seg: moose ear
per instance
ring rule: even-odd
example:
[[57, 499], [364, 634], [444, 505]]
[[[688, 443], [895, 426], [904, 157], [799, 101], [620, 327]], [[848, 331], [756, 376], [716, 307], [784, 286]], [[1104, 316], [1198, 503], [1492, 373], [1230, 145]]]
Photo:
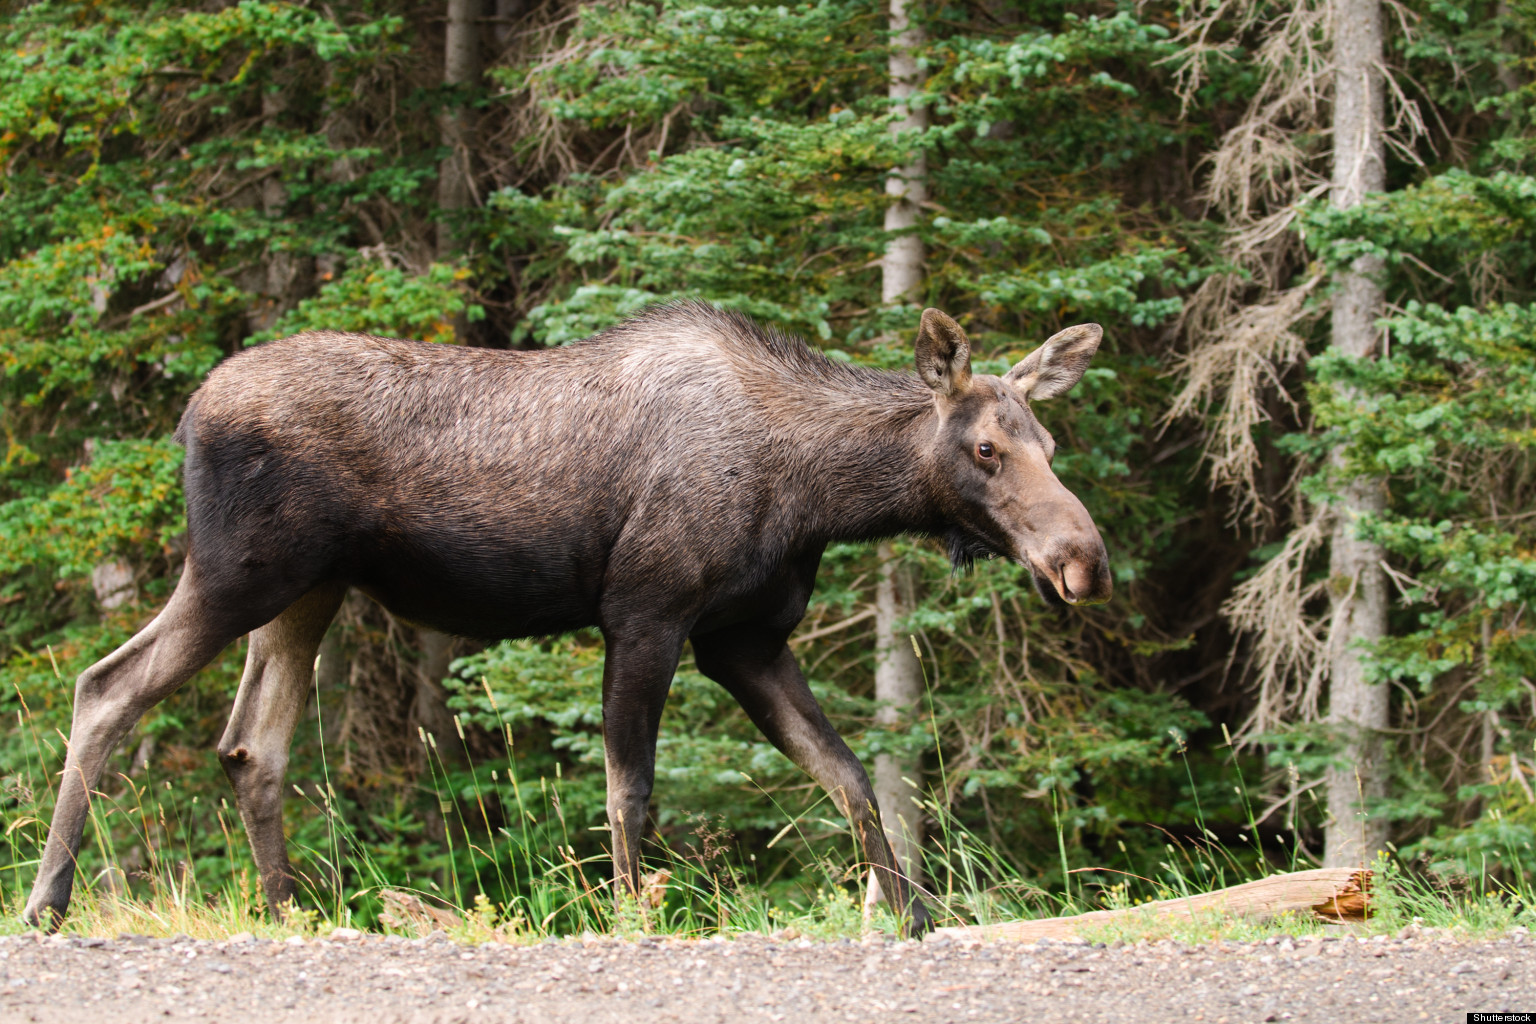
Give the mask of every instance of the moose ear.
[[1041, 346], [1013, 367], [1004, 377], [1005, 382], [1013, 386], [1027, 399], [1049, 399], [1068, 392], [1082, 377], [1101, 341], [1103, 332], [1100, 325], [1091, 323], [1068, 328], [1052, 336]]
[[920, 377], [941, 397], [956, 397], [968, 390], [971, 379], [969, 342], [963, 329], [950, 317], [937, 309], [929, 308], [922, 313], [915, 349], [915, 362]]

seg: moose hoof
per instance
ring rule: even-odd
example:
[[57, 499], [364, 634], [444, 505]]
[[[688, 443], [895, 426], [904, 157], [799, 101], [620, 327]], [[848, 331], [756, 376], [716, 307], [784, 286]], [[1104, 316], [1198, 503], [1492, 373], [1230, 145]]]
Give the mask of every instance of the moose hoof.
[[57, 905], [47, 900], [34, 898], [28, 902], [22, 914], [22, 921], [30, 927], [41, 929], [51, 934], [58, 931], [63, 921], [66, 905]]
[[920, 939], [935, 928], [935, 922], [925, 905], [919, 901], [914, 901], [908, 909], [908, 913], [901, 924], [900, 931], [903, 938]]

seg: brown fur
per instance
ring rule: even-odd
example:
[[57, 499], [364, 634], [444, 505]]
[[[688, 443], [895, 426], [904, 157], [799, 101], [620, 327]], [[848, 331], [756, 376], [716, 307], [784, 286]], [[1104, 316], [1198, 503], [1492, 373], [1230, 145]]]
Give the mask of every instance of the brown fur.
[[939, 311], [925, 312], [915, 351], [921, 377], [850, 367], [737, 315], [691, 303], [657, 308], [574, 347], [538, 352], [475, 350], [328, 332], [302, 334], [238, 355], [215, 369], [191, 401], [176, 435], [187, 447], [188, 567], [166, 611], [123, 648], [81, 675], [64, 786], [26, 918], [56, 925], [66, 908], [89, 795], [110, 750], [140, 716], [239, 634], [252, 632], [249, 661], [220, 750], [274, 908], [294, 893], [279, 817], [287, 752], [316, 648], [347, 586], [360, 587], [398, 615], [447, 632], [495, 640], [599, 625], [608, 644], [602, 701], [617, 889], [634, 892], [660, 712], [684, 643], [691, 639], [700, 668], [730, 691], [770, 739], [835, 795], [892, 900], [918, 931], [931, 924], [885, 843], [867, 776], [817, 707], [785, 642], [805, 610], [824, 545], [909, 531], [947, 536], [956, 562], [996, 553], [1029, 565], [1044, 595], [1076, 603], [1108, 599], [1109, 579], [1103, 545], [1085, 511], [1048, 468], [1054, 444], [1027, 407], [1031, 387], [1059, 394], [1079, 377], [1100, 337], [1092, 326], [1059, 335], [1004, 379], [971, 375], [965, 332]]

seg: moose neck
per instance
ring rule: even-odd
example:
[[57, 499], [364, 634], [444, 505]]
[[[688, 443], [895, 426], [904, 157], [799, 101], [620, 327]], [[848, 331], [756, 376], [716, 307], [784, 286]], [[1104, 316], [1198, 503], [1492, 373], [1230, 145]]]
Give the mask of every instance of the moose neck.
[[800, 511], [802, 527], [822, 542], [875, 539], [906, 532], [932, 532], [941, 528], [941, 514], [933, 499], [931, 455], [939, 423], [931, 392], [915, 375], [865, 371], [858, 386], [845, 389], [824, 385], [803, 396], [792, 412], [792, 450], [808, 492]]

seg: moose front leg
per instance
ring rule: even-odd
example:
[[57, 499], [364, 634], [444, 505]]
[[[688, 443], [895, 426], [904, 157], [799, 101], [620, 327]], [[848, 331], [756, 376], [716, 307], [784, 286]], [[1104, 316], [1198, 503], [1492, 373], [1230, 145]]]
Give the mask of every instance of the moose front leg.
[[640, 848], [654, 781], [655, 753], [660, 719], [676, 668], [685, 634], [682, 630], [648, 625], [605, 628], [606, 652], [603, 691], [603, 721], [608, 813], [614, 866], [614, 896], [617, 903], [626, 894], [640, 895]]
[[874, 791], [866, 771], [827, 719], [803, 677], [781, 631], [736, 627], [692, 638], [698, 668], [732, 694], [762, 732], [781, 751], [825, 788], [846, 816], [865, 859], [874, 868], [879, 885], [900, 918], [903, 934], [919, 936], [934, 928], [934, 922], [911, 882], [904, 875], [883, 830]]

